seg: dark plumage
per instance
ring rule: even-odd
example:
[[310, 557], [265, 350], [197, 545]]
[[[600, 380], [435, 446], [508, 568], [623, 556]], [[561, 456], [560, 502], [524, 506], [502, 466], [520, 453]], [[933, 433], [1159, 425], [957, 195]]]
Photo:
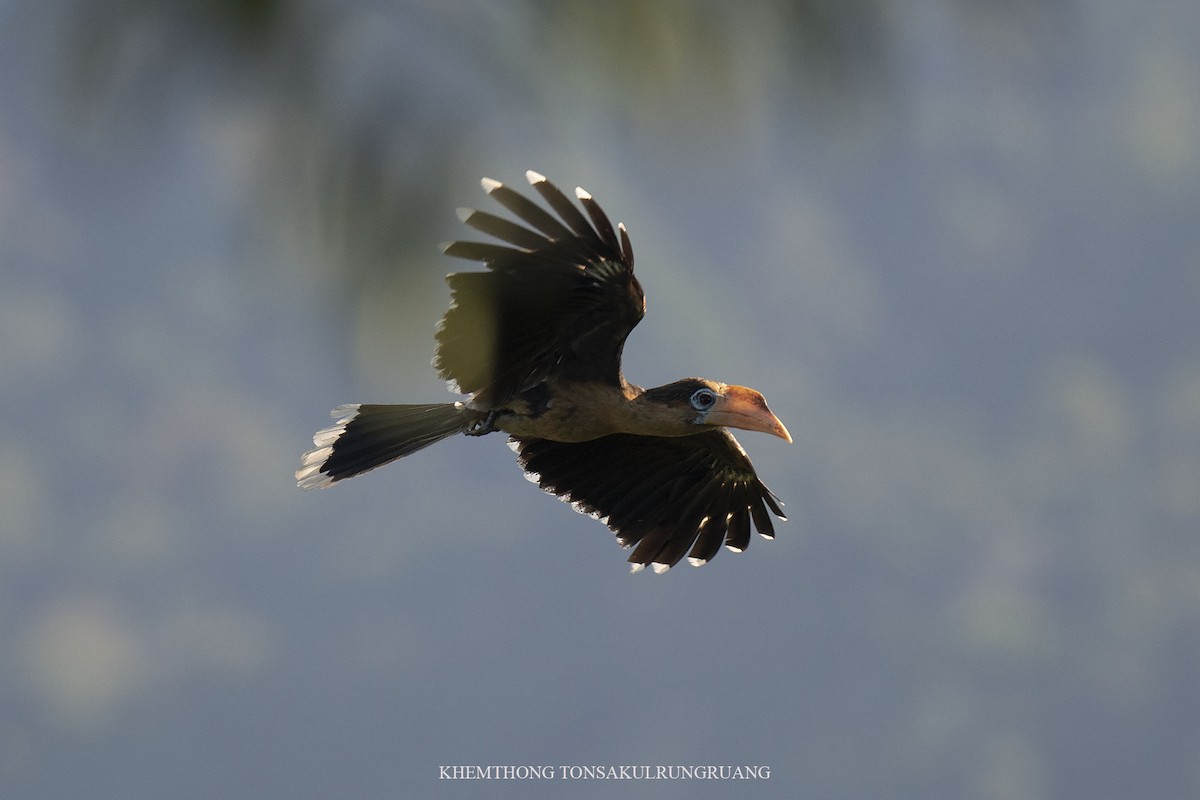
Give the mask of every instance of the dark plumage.
[[710, 561], [723, 544], [740, 553], [748, 544], [752, 525], [767, 539], [774, 536], [771, 514], [783, 518], [778, 500], [757, 477], [749, 457], [725, 427], [763, 431], [791, 441], [790, 435], [755, 390], [692, 377], [646, 391], [628, 382], [620, 371], [624, 341], [646, 311], [642, 288], [633, 274], [633, 252], [624, 225], [615, 228], [591, 195], [577, 188], [578, 207], [539, 173], [526, 173], [548, 210], [497, 181], [483, 179], [484, 189], [524, 225], [482, 211], [460, 211], [464, 223], [502, 242], [456, 241], [445, 248], [448, 255], [485, 263], [487, 271], [450, 274], [451, 304], [438, 327], [434, 367], [455, 389], [470, 396], [466, 402], [425, 405], [350, 405], [334, 409], [335, 425], [318, 432], [295, 477], [302, 488], [323, 487], [409, 454], [453, 434], [481, 435], [497, 430], [506, 432], [528, 477], [577, 508], [604, 521], [627, 548], [635, 571], [649, 565], [662, 572], [687, 555], [695, 566]]

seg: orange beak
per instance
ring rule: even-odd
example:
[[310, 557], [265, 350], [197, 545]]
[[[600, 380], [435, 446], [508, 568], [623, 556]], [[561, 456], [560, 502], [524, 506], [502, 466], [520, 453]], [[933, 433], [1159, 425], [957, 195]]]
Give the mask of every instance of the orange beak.
[[753, 389], [741, 386], [729, 386], [722, 397], [721, 395], [705, 420], [708, 424], [766, 433], [779, 437], [791, 444], [792, 438], [783, 423], [770, 411], [762, 395]]

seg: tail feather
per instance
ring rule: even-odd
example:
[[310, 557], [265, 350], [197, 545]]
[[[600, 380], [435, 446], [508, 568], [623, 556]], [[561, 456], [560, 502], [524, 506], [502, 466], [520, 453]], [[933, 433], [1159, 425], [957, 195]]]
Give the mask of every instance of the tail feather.
[[305, 489], [326, 487], [337, 481], [359, 474], [414, 452], [467, 429], [480, 416], [478, 412], [459, 403], [410, 405], [383, 405], [355, 404], [339, 406], [331, 412], [336, 422], [330, 427], [319, 431], [313, 436], [314, 449], [304, 454], [301, 467], [294, 473], [299, 487]]

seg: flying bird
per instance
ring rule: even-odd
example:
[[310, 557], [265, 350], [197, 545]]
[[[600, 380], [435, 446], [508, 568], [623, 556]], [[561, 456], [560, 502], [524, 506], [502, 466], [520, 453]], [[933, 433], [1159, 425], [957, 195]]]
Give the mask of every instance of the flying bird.
[[645, 314], [644, 292], [634, 273], [634, 255], [625, 225], [614, 226], [596, 201], [580, 187], [575, 190], [578, 206], [542, 175], [531, 170], [525, 175], [544, 205], [493, 179], [483, 178], [482, 188], [520, 222], [481, 211], [459, 209], [463, 223], [501, 242], [457, 241], [445, 246], [445, 255], [483, 263], [487, 271], [450, 273], [451, 304], [437, 327], [434, 368], [465, 401], [435, 404], [349, 404], [333, 409], [334, 425], [317, 432], [295, 475], [301, 489], [323, 487], [372, 469], [459, 433], [474, 437], [503, 431], [528, 478], [577, 509], [604, 522], [615, 534], [635, 572], [648, 566], [662, 573], [686, 556], [694, 567], [708, 563], [724, 545], [737, 553], [748, 547], [752, 525], [765, 539], [775, 536], [771, 514], [785, 520], [779, 499], [759, 480], [749, 457], [727, 428], [768, 433], [791, 443], [791, 435], [755, 389], [689, 377], [647, 390], [626, 381], [620, 366], [624, 342]]

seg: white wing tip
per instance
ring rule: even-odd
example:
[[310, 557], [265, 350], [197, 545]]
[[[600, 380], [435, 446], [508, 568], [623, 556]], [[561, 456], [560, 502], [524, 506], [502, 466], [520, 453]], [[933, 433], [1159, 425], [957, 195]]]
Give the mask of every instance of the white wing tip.
[[460, 207], [455, 210], [456, 215], [461, 222], [467, 222], [475, 212], [474, 209], [467, 207]]
[[696, 567], [700, 567], [704, 566], [708, 561], [705, 559], [693, 557], [688, 557], [688, 562], [691, 566]]
[[657, 562], [652, 562], [651, 567], [656, 574], [661, 574], [665, 572], [670, 569], [671, 565], [669, 564]]
[[630, 573], [635, 574], [640, 572], [644, 570], [646, 565], [641, 563], [632, 563], [631, 566]]
[[591, 200], [592, 196], [586, 190], [579, 186], [577, 186], [574, 191], [577, 198], [582, 201]]
[[525, 174], [528, 182], [532, 185], [547, 181], [547, 177], [533, 170], [527, 170]]
[[484, 190], [489, 194], [503, 185], [500, 181], [487, 177], [483, 177], [481, 180], [481, 184]]

